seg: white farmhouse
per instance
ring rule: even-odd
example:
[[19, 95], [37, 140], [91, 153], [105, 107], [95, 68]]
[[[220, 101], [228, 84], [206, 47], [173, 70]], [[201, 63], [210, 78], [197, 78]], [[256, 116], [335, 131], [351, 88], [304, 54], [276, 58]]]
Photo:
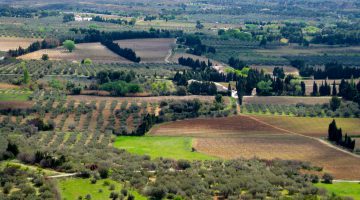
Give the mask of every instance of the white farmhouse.
[[83, 17], [79, 15], [76, 15], [75, 17], [75, 21], [81, 22], [82, 21], [91, 21], [92, 19], [92, 17]]

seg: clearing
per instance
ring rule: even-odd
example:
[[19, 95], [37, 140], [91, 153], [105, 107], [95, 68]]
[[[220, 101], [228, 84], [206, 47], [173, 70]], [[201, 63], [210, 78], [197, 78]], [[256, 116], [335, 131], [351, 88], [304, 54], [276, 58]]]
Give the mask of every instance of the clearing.
[[139, 39], [119, 40], [114, 42], [116, 42], [123, 48], [129, 48], [135, 51], [137, 55], [141, 58], [141, 62], [146, 63], [163, 63], [165, 62], [165, 58], [170, 54], [171, 54], [172, 49], [175, 45], [175, 39], [171, 38], [160, 38], [158, 39]]
[[325, 188], [328, 192], [333, 193], [334, 193], [339, 196], [346, 197], [351, 197], [355, 200], [360, 200], [360, 184], [358, 183], [350, 183], [343, 182], [339, 183], [328, 184], [320, 183], [314, 185], [320, 188]]
[[40, 39], [33, 38], [29, 38], [11, 37], [0, 37], [0, 51], [5, 51], [14, 50], [20, 47], [25, 48], [26, 48], [32, 43]]
[[141, 136], [137, 137], [129, 136], [118, 136], [114, 144], [115, 148], [124, 149], [132, 153], [142, 155], [148, 155], [153, 158], [157, 158], [162, 157], [176, 159], [201, 160], [211, 160], [215, 158], [201, 153], [196, 152], [192, 152], [192, 147], [193, 143], [192, 138], [186, 137], [177, 137], [155, 136]]
[[[120, 183], [109, 179], [105, 179], [99, 180], [94, 184], [91, 183], [90, 179], [74, 178], [65, 178], [67, 179], [62, 179], [58, 181], [58, 187], [59, 185], [60, 192], [62, 199], [70, 200], [73, 199], [77, 199], [80, 195], [84, 200], [87, 194], [91, 195], [91, 200], [100, 200], [109, 199], [110, 193], [113, 191], [119, 193], [122, 187]], [[135, 196], [135, 200], [145, 200], [148, 199], [141, 195], [137, 191], [131, 190], [128, 192]], [[115, 189], [110, 191], [110, 185], [114, 185]]]
[[36, 60], [40, 60], [43, 54], [48, 54], [50, 60], [64, 60], [74, 62], [80, 62], [86, 58], [90, 58], [93, 62], [102, 63], [132, 63], [124, 58], [119, 56], [108, 49], [104, 46], [99, 43], [83, 43], [81, 44], [76, 44], [76, 47], [74, 51], [70, 53], [64, 47], [60, 47], [53, 49], [45, 49], [30, 53], [19, 57], [21, 59], [30, 60], [34, 59]]

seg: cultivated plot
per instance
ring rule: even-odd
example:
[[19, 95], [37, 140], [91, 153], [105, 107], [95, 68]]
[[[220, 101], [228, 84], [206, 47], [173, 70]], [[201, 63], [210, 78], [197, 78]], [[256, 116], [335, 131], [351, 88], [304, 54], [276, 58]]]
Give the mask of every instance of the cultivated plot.
[[[211, 119], [199, 119], [179, 121], [163, 124], [153, 128], [150, 132], [151, 135], [174, 136], [182, 137], [187, 136], [195, 138], [194, 147], [199, 152], [218, 157], [227, 159], [242, 158], [250, 158], [257, 157], [265, 159], [273, 159], [277, 158], [282, 159], [299, 160], [313, 163], [315, 165], [324, 167], [324, 171], [332, 173], [337, 179], [360, 179], [360, 173], [358, 167], [360, 164], [360, 159], [324, 144], [317, 139], [291, 133], [291, 131], [301, 130], [302, 127], [311, 127], [311, 124], [304, 124], [297, 126], [297, 129], [292, 129], [290, 125], [283, 128], [269, 123], [274, 120], [269, 117], [269, 121], [247, 116], [234, 116], [234, 117]], [[323, 136], [326, 132], [322, 126], [328, 126], [327, 121], [318, 122], [306, 121], [309, 123], [322, 124], [318, 130]], [[344, 124], [339, 121], [339, 126], [349, 124], [348, 127], [357, 127], [358, 122], [348, 122], [344, 118]], [[313, 133], [310, 129], [299, 133]], [[292, 124], [284, 120], [282, 124]], [[284, 117], [278, 119], [288, 119]], [[290, 131], [283, 129], [288, 128]]]
[[0, 37], [0, 51], [5, 51], [14, 50], [20, 47], [25, 48], [26, 48], [31, 44], [36, 41], [41, 40], [39, 39], [33, 38], [29, 38], [11, 37]]
[[129, 48], [135, 51], [136, 54], [141, 58], [141, 62], [152, 63], [164, 63], [166, 58], [170, 56], [171, 54], [172, 49], [175, 44], [175, 39], [171, 38], [161, 38], [157, 39], [136, 39], [124, 40], [114, 41], [116, 42], [123, 48]]
[[131, 62], [122, 57], [119, 56], [108, 49], [104, 46], [99, 43], [84, 43], [82, 44], [77, 44], [75, 50], [70, 53], [65, 48], [61, 47], [54, 49], [47, 49], [41, 50], [24, 55], [19, 57], [21, 59], [30, 60], [34, 59], [37, 60], [41, 59], [43, 54], [48, 54], [50, 60], [64, 60], [74, 62], [80, 62], [86, 58], [90, 58], [93, 62], [106, 63], [131, 63]]

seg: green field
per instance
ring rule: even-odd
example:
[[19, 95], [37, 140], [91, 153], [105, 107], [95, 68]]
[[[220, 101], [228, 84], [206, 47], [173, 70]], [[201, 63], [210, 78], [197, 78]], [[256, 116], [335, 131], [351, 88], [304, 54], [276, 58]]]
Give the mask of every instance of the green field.
[[[104, 180], [98, 180], [95, 184], [91, 184], [90, 179], [72, 178], [68, 179], [63, 179], [58, 181], [58, 185], [62, 199], [65, 200], [74, 200], [81, 196], [82, 196], [84, 200], [86, 195], [89, 194], [91, 195], [91, 200], [101, 200], [110, 199], [109, 197], [111, 192], [116, 192], [120, 194], [120, 189], [121, 191], [122, 185], [114, 181], [108, 179]], [[146, 198], [135, 191], [128, 191], [134, 195], [136, 200], [146, 200]], [[109, 190], [109, 186], [105, 186], [103, 182], [107, 181], [111, 184], [115, 184], [115, 190]]]
[[114, 144], [115, 148], [124, 149], [132, 153], [142, 155], [148, 155], [154, 158], [161, 157], [177, 159], [202, 160], [211, 160], [216, 158], [200, 153], [196, 152], [192, 152], [192, 138], [184, 137], [174, 137], [152, 136], [133, 137], [129, 137], [119, 136]]
[[358, 183], [337, 183], [329, 184], [319, 183], [314, 185], [317, 186], [317, 187], [326, 189], [329, 193], [334, 193], [339, 196], [346, 197], [351, 197], [355, 199], [356, 200], [360, 200], [360, 184]]
[[0, 101], [27, 101], [29, 99], [29, 95], [32, 93], [28, 91], [16, 90], [0, 90]]

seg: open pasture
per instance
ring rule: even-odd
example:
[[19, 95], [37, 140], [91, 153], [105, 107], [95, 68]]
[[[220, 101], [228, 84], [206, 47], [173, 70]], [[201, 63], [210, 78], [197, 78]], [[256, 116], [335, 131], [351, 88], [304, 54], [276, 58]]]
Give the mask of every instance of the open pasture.
[[164, 63], [167, 56], [168, 57], [171, 53], [172, 49], [175, 45], [175, 39], [171, 38], [161, 38], [157, 39], [136, 39], [124, 40], [114, 41], [116, 42], [123, 48], [129, 48], [135, 51], [136, 54], [141, 58], [141, 62], [146, 63]]
[[358, 183], [357, 183], [337, 182], [335, 183], [331, 184], [319, 183], [314, 185], [317, 186], [317, 187], [326, 189], [329, 193], [334, 193], [339, 196], [344, 197], [350, 197], [354, 199], [355, 200], [360, 200], [360, 184]]
[[20, 47], [25, 48], [26, 48], [32, 43], [40, 39], [33, 38], [29, 38], [11, 37], [4, 37], [0, 36], [0, 51], [7, 51], [16, 49]]
[[24, 55], [19, 57], [20, 59], [29, 60], [35, 59], [36, 60], [40, 60], [43, 54], [48, 54], [50, 60], [64, 60], [72, 62], [80, 62], [86, 58], [90, 58], [93, 62], [104, 63], [113, 63], [111, 62], [120, 63], [129, 63], [131, 62], [119, 56], [108, 49], [104, 46], [99, 43], [84, 43], [82, 44], [76, 44], [76, 47], [74, 51], [70, 53], [65, 49], [63, 47], [59, 47], [55, 49], [47, 49], [41, 50]]
[[199, 160], [208, 160], [215, 158], [198, 152], [192, 152], [193, 141], [192, 138], [186, 137], [177, 137], [155, 136], [143, 136], [137, 137], [129, 136], [131, 137], [118, 136], [113, 146], [120, 149], [124, 149], [132, 153], [142, 155], [148, 155], [152, 158], [159, 158], [159, 157], [176, 159]]
[[244, 104], [264, 104], [285, 105], [295, 105], [299, 103], [311, 105], [329, 103], [331, 97], [305, 97], [285, 96], [244, 96], [243, 101]]

